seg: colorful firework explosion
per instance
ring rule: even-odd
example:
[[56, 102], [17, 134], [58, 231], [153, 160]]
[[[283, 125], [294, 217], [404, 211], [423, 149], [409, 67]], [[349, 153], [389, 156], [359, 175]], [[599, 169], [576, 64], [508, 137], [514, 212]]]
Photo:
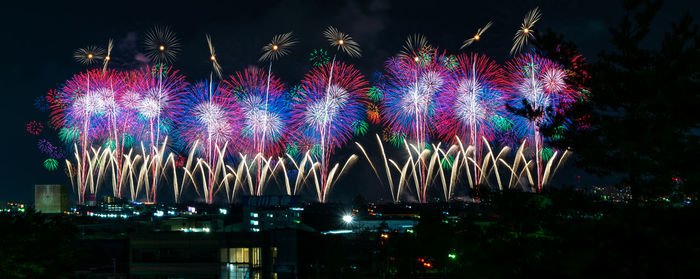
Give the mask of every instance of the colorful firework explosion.
[[426, 142], [433, 129], [437, 96], [446, 90], [446, 85], [450, 83], [451, 75], [444, 64], [440, 62], [442, 56], [436, 51], [428, 53], [424, 52], [417, 53], [416, 59], [392, 58], [386, 63], [387, 81], [386, 88], [382, 88], [383, 96], [381, 103], [382, 119], [384, 124], [392, 128], [393, 132], [407, 135], [420, 142]]
[[279, 79], [274, 76], [270, 77], [269, 88], [267, 84], [268, 76], [262, 69], [253, 67], [231, 76], [225, 83], [230, 87], [239, 107], [242, 118], [242, 127], [239, 138], [236, 142], [237, 149], [249, 154], [261, 153], [267, 157], [279, 154], [284, 148], [284, 139], [290, 136], [290, 128], [288, 124], [289, 114], [289, 100], [284, 96], [285, 88]]

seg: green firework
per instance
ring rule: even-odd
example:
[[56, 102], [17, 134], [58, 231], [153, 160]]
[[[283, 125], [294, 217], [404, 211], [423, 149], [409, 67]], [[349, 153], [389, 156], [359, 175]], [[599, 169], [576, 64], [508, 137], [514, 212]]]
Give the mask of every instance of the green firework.
[[52, 158], [48, 158], [50, 159], [46, 159], [43, 163], [43, 165], [47, 170], [52, 171], [56, 170], [58, 167], [58, 161]]
[[451, 169], [454, 162], [454, 158], [452, 155], [448, 155], [441, 160], [441, 164], [444, 169]]
[[382, 99], [383, 94], [381, 90], [375, 86], [372, 86], [367, 92], [368, 96], [371, 100], [376, 102]]
[[329, 63], [330, 59], [327, 52], [323, 49], [315, 49], [310, 53], [309, 58], [309, 60], [312, 64], [314, 67], [318, 67], [323, 66]]
[[455, 69], [458, 65], [457, 59], [454, 55], [450, 55], [443, 60], [445, 66], [448, 70], [452, 70]]
[[513, 125], [513, 124], [509, 119], [502, 117], [498, 115], [494, 115], [493, 117], [492, 115], [491, 121], [499, 130], [503, 132], [512, 129]]
[[542, 160], [547, 161], [553, 156], [554, 152], [551, 148], [545, 147], [546, 148], [542, 148], [541, 153]]
[[287, 145], [286, 149], [286, 153], [293, 157], [296, 157], [299, 153], [299, 148], [297, 144], [296, 143], [292, 143], [288, 145]]
[[77, 128], [71, 127], [64, 127], [59, 130], [59, 139], [65, 143], [69, 143], [77, 141], [80, 137], [80, 132]]
[[362, 120], [358, 121], [356, 121], [352, 123], [352, 127], [355, 134], [356, 135], [360, 136], [366, 134], [366, 133], [368, 129], [368, 123]]
[[391, 144], [398, 148], [402, 146], [406, 137], [406, 135], [402, 133], [393, 132], [390, 139]]

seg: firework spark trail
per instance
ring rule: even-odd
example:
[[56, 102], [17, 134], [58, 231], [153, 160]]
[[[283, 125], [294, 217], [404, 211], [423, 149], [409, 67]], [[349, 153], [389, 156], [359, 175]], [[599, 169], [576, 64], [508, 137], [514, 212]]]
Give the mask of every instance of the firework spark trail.
[[[359, 71], [350, 65], [335, 61], [333, 64], [315, 68], [310, 71], [301, 83], [303, 90], [295, 99], [292, 105], [292, 128], [314, 144], [319, 144], [321, 149], [320, 156], [320, 184], [321, 192], [320, 200], [325, 202], [325, 197], [327, 182], [326, 165], [330, 154], [351, 138], [353, 134], [352, 124], [365, 118], [367, 82]], [[334, 75], [333, 82], [329, 87], [327, 83], [332, 73]]]

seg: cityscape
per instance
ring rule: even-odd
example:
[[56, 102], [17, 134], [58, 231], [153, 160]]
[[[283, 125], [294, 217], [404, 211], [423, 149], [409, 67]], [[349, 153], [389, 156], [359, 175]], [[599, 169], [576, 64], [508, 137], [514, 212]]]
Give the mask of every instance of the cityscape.
[[[216, 3], [216, 8], [197, 4], [138, 3], [138, 12], [125, 3], [96, 3], [83, 12], [54, 3], [36, 8], [19, 2], [9, 5], [8, 35], [23, 40], [22, 44], [3, 44], [4, 52], [37, 54], [9, 57], [0, 84], [9, 92], [3, 117], [11, 121], [0, 189], [0, 278], [592, 278], [688, 278], [700, 272], [700, 235], [690, 228], [698, 220], [700, 127], [696, 108], [700, 103], [697, 4], [669, 1], [482, 3], [398, 1], [384, 0], [322, 2], [282, 1], [259, 3]], [[91, 9], [108, 11], [102, 16]]]

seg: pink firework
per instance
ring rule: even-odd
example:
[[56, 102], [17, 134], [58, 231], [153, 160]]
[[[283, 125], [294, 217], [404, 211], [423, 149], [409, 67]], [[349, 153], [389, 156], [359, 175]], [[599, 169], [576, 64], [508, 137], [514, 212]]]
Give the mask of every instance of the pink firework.
[[381, 108], [382, 122], [389, 127], [395, 133], [407, 135], [412, 139], [416, 140], [420, 147], [427, 142], [429, 135], [434, 133], [436, 109], [436, 98], [446, 90], [451, 81], [451, 74], [445, 64], [445, 56], [438, 53], [438, 51], [422, 50], [411, 57], [404, 55], [389, 59], [386, 64], [386, 84], [382, 91]]
[[290, 136], [289, 116], [289, 101], [286, 97], [284, 84], [277, 78], [273, 76], [269, 76], [269, 89], [268, 85], [268, 77], [264, 70], [256, 67], [252, 67], [230, 76], [229, 80], [224, 81], [231, 89], [234, 97], [240, 108], [242, 117], [242, 127], [239, 140], [235, 144], [235, 148], [246, 154], [253, 155], [260, 153], [265, 157], [278, 155], [284, 149], [285, 139]]
[[507, 78], [506, 92], [505, 96], [509, 104], [516, 110], [523, 111], [526, 116], [513, 115], [511, 119], [516, 123], [515, 128], [518, 133], [534, 142], [535, 146], [538, 184], [538, 191], [542, 186], [542, 158], [543, 140], [540, 132], [540, 128], [550, 123], [555, 115], [563, 112], [578, 99], [578, 93], [569, 87], [566, 82], [567, 70], [560, 65], [550, 60], [535, 54], [524, 54], [515, 58], [507, 64], [506, 68], [508, 73]]
[[[457, 66], [452, 72], [453, 76], [446, 85], [446, 89], [438, 97], [437, 105], [436, 128], [442, 138], [449, 142], [455, 141], [457, 136], [464, 143], [475, 147], [474, 160], [480, 165], [482, 139], [492, 140], [498, 128], [495, 121], [504, 114], [504, 105], [502, 99], [503, 90], [502, 85], [503, 75], [502, 71], [494, 61], [483, 55], [475, 54], [462, 54], [457, 57]], [[475, 177], [479, 177], [478, 170], [475, 163], [474, 169]]]
[[[364, 120], [366, 113], [368, 84], [363, 75], [351, 65], [340, 62], [335, 62], [324, 66], [312, 69], [305, 77], [301, 84], [302, 89], [299, 96], [293, 100], [292, 111], [292, 123], [294, 130], [299, 132], [299, 136], [304, 138], [300, 141], [308, 141], [320, 147], [321, 167], [321, 191], [323, 195], [319, 198], [325, 202], [326, 195], [326, 179], [329, 155], [336, 149], [340, 147], [353, 136], [353, 123]], [[333, 75], [331, 80], [331, 71]]]

